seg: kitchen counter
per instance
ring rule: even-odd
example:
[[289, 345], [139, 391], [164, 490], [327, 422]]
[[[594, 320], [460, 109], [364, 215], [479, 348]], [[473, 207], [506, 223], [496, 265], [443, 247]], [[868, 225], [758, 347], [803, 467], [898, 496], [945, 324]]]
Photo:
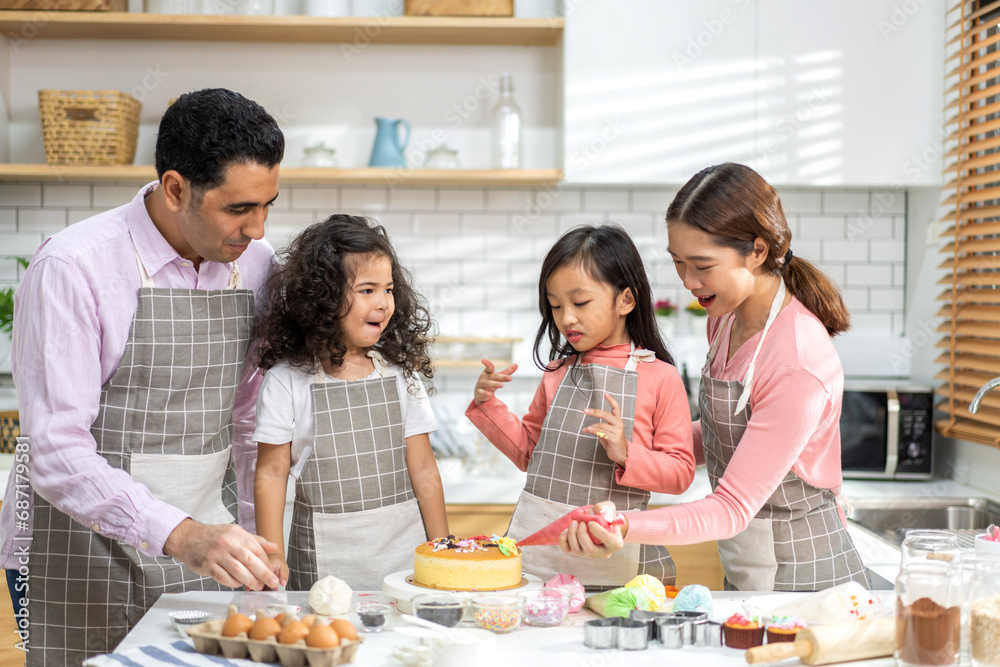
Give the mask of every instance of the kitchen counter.
[[[674, 665], [698, 667], [734, 667], [745, 664], [744, 651], [726, 648], [703, 648], [687, 646], [682, 649], [667, 649], [654, 642], [642, 651], [595, 650], [583, 646], [583, 623], [597, 617], [588, 610], [582, 610], [555, 628], [538, 628], [523, 626], [508, 634], [496, 635], [498, 664], [538, 665], [544, 660], [547, 664], [574, 665], [662, 665], [668, 660]], [[172, 643], [180, 639], [169, 623], [167, 612], [182, 609], [203, 609], [222, 616], [230, 603], [252, 614], [254, 608], [287, 600], [270, 594], [214, 592], [191, 592], [163, 596], [129, 634], [117, 649], [116, 654], [150, 644]], [[382, 666], [399, 667], [402, 663], [392, 657], [392, 649], [400, 644], [413, 645], [419, 643], [417, 639], [400, 635], [393, 630], [406, 623], [395, 613], [381, 634], [362, 634], [364, 641], [353, 664], [359, 667]], [[720, 621], [742, 608], [743, 602], [756, 594], [713, 593], [715, 608], [714, 619]], [[894, 660], [890, 657], [855, 663], [867, 667], [894, 667]], [[288, 593], [287, 603], [307, 607], [307, 593]], [[792, 598], [805, 594], [789, 593], [774, 594], [769, 592], [758, 595], [778, 595]], [[884, 594], [882, 601], [891, 605], [891, 594]], [[353, 612], [347, 617], [360, 626]]]

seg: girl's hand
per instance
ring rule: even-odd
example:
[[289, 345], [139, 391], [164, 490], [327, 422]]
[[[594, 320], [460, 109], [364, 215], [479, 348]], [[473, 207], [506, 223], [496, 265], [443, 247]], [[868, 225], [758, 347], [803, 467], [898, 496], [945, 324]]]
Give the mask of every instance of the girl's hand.
[[[613, 531], [609, 531], [596, 522], [571, 522], [570, 527], [562, 532], [559, 537], [560, 548], [563, 552], [595, 558], [610, 558], [612, 553], [623, 548], [624, 544], [624, 535], [628, 527], [627, 518], [625, 526], [613, 526]], [[593, 505], [592, 512], [598, 515], [605, 506], [610, 507], [612, 515], [616, 511], [613, 502], [607, 501]], [[594, 543], [592, 536], [604, 544], [598, 545]]]
[[611, 406], [611, 413], [601, 410], [585, 408], [584, 414], [595, 417], [604, 421], [584, 428], [582, 432], [596, 435], [600, 444], [604, 447], [610, 460], [624, 467], [627, 456], [627, 442], [624, 436], [624, 427], [619, 404], [610, 393], [605, 393], [604, 396]]
[[513, 374], [517, 369], [517, 364], [513, 364], [507, 368], [500, 371], [496, 371], [492, 362], [487, 359], [482, 359], [485, 368], [478, 380], [475, 388], [474, 397], [474, 401], [477, 407], [494, 396], [495, 391], [511, 380]]
[[[286, 585], [289, 577], [289, 569], [283, 554], [279, 553], [269, 554], [269, 565], [272, 571], [278, 579], [281, 586]], [[277, 588], [273, 589], [266, 588], [263, 590], [277, 590]]]

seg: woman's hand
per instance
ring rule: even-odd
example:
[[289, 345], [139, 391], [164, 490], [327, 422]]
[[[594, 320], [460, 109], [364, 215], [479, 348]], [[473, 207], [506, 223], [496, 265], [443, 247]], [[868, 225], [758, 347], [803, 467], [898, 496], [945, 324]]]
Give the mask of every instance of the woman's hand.
[[517, 370], [517, 364], [513, 364], [505, 369], [499, 371], [495, 371], [494, 364], [488, 359], [481, 360], [485, 367], [477, 382], [474, 393], [474, 401], [477, 407], [494, 396], [495, 391], [503, 386], [503, 384], [511, 381], [513, 373]]
[[[579, 522], [571, 522], [570, 527], [562, 532], [559, 537], [560, 548], [563, 552], [595, 558], [610, 558], [612, 553], [623, 548], [624, 544], [624, 536], [627, 532], [628, 525], [626, 516], [625, 526], [614, 526], [612, 531], [605, 529], [596, 522], [591, 521]], [[611, 516], [615, 514], [616, 508], [610, 500], [593, 505], [592, 513], [597, 514], [601, 513], [603, 508], [609, 508]], [[593, 538], [597, 538], [602, 544], [595, 544]]]
[[595, 417], [604, 421], [584, 428], [582, 432], [596, 435], [599, 442], [605, 449], [609, 458], [614, 462], [624, 467], [627, 456], [627, 442], [624, 435], [624, 425], [621, 416], [620, 405], [610, 393], [603, 394], [611, 407], [611, 412], [588, 408], [583, 411], [586, 415]]

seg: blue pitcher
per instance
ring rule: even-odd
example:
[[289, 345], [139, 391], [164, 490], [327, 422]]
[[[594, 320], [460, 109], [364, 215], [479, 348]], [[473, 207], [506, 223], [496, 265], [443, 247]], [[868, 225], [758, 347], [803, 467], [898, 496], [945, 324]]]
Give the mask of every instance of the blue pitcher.
[[[368, 167], [394, 167], [401, 168], [405, 167], [404, 151], [408, 143], [410, 135], [410, 127], [407, 121], [400, 119], [376, 118], [377, 131]], [[406, 131], [405, 139], [399, 140], [399, 125], [404, 126]]]

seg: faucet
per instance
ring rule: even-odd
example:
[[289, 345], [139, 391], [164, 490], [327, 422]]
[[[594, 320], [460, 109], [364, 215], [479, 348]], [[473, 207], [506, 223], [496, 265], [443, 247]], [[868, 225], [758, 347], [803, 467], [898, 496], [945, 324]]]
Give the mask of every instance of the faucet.
[[981, 401], [987, 392], [1000, 385], [1000, 377], [996, 377], [985, 383], [977, 392], [968, 408], [968, 412], [973, 414], [977, 413]]

